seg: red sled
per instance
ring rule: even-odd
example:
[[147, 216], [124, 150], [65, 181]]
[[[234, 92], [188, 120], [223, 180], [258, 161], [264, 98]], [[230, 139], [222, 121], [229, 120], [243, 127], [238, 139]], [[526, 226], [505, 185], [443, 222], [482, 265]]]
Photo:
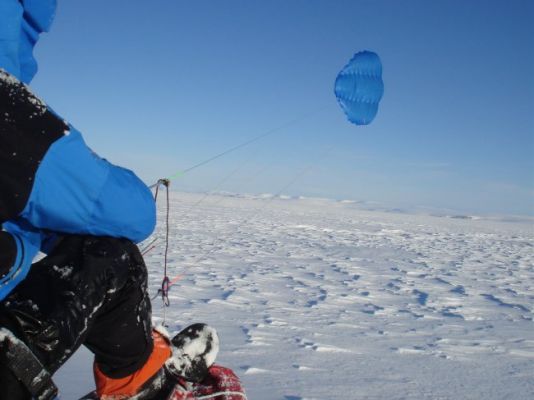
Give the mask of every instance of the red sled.
[[216, 365], [213, 365], [209, 370], [209, 374], [200, 384], [188, 383], [184, 383], [184, 385], [176, 385], [167, 400], [247, 400], [245, 392], [238, 378], [231, 369]]

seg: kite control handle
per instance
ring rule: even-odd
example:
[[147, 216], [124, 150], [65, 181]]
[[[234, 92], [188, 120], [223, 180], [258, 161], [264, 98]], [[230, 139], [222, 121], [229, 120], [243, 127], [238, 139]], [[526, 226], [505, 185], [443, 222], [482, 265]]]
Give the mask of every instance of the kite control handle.
[[160, 185], [162, 185], [168, 188], [170, 185], [170, 179], [164, 178], [160, 179], [159, 179], [157, 183], [158, 187]]

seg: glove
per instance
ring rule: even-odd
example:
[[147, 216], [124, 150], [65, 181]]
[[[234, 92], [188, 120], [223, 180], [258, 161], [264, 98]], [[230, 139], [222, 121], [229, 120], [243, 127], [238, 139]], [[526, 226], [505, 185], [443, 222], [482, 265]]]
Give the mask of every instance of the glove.
[[0, 278], [5, 276], [13, 265], [16, 259], [17, 250], [15, 241], [12, 235], [4, 231], [0, 231]]
[[[29, 272], [33, 259], [39, 251], [42, 240], [42, 232], [34, 228], [22, 219], [15, 221], [9, 221], [3, 224], [3, 229], [2, 234], [4, 243], [1, 248], [6, 247], [5, 252], [1, 249], [0, 254], [5, 254], [7, 264], [7, 268], [3, 268], [3, 274], [0, 278], [0, 301], [4, 299], [14, 288], [14, 287], [24, 279]], [[14, 255], [14, 259], [10, 258]], [[4, 263], [0, 266], [4, 267]], [[13, 245], [15, 249], [13, 252]]]

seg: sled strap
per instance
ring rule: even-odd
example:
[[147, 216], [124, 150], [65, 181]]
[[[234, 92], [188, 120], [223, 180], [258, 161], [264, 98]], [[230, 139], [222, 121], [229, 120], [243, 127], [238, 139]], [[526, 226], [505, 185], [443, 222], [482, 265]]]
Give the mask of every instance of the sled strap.
[[11, 370], [14, 375], [26, 388], [35, 400], [52, 400], [58, 395], [58, 389], [54, 383], [51, 375], [24, 342], [14, 336], [12, 332], [5, 328], [0, 328], [0, 346], [3, 362]]

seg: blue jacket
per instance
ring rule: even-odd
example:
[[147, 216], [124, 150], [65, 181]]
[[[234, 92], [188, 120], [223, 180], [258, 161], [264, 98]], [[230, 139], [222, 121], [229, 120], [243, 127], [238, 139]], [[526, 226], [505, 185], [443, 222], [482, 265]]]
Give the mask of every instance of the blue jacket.
[[14, 239], [16, 246], [15, 261], [8, 273], [0, 279], [0, 300], [6, 297], [27, 275], [33, 259], [39, 250], [44, 250], [46, 240], [52, 233], [87, 234], [128, 238], [136, 243], [151, 235], [155, 225], [155, 205], [150, 190], [133, 172], [114, 165], [101, 158], [88, 148], [79, 132], [61, 118], [42, 101], [33, 94], [25, 84], [30, 82], [38, 68], [32, 54], [33, 48], [41, 32], [48, 30], [53, 19], [56, 5], [55, 0], [0, 0], [0, 224]]

